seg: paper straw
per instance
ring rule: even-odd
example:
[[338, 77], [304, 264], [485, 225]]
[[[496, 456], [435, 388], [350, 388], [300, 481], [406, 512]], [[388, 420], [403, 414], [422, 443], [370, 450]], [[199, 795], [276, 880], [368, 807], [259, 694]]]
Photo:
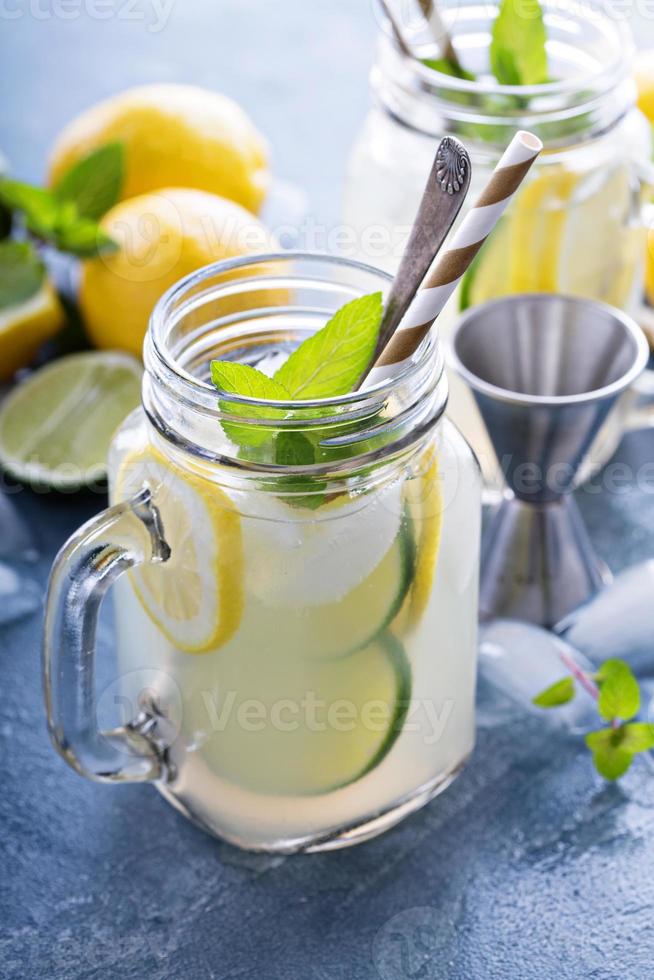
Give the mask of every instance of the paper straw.
[[454, 233], [450, 244], [436, 258], [399, 327], [377, 359], [363, 385], [367, 388], [385, 378], [391, 377], [399, 372], [404, 362], [413, 354], [429, 331], [480, 249], [492, 231], [542, 149], [542, 143], [536, 136], [521, 130], [515, 135], [477, 201]]

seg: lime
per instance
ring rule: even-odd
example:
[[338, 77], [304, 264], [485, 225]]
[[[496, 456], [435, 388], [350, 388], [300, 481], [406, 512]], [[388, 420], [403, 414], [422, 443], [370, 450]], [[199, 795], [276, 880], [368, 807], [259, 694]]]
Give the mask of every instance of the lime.
[[70, 489], [95, 482], [106, 474], [106, 458], [112, 435], [118, 426], [140, 402], [141, 368], [137, 361], [122, 353], [98, 351], [68, 355], [36, 371], [14, 389], [0, 407], [0, 466], [23, 482], [61, 489]]

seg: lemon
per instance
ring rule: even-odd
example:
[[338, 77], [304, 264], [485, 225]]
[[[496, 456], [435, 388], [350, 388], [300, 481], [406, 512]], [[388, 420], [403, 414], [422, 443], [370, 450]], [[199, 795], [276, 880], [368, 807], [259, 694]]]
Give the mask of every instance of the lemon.
[[420, 622], [428, 605], [432, 591], [440, 546], [443, 516], [443, 504], [441, 483], [436, 452], [432, 447], [424, 456], [420, 465], [421, 473], [405, 483], [405, 493], [409, 517], [414, 537], [415, 552], [413, 581], [403, 604], [393, 623], [393, 631], [400, 635], [412, 629]]
[[108, 447], [115, 429], [140, 401], [141, 369], [137, 362], [124, 354], [109, 352], [85, 352], [66, 356], [37, 371], [16, 387], [1, 405], [0, 412], [0, 465], [25, 482], [65, 489], [95, 482], [105, 475]]
[[646, 292], [649, 303], [654, 307], [654, 227], [649, 228], [647, 245], [646, 268]]
[[634, 290], [640, 265], [641, 238], [636, 228], [625, 228], [625, 218], [631, 206], [631, 189], [628, 168], [618, 167], [607, 175], [602, 171], [584, 174], [567, 170], [559, 166], [549, 166], [523, 189], [511, 209], [502, 220], [464, 279], [460, 296], [460, 309], [500, 296], [524, 292], [556, 292], [603, 300], [617, 306], [628, 305]]
[[125, 147], [125, 176], [121, 197], [128, 198], [169, 186], [196, 188], [214, 193], [235, 201], [252, 211], [257, 211], [262, 203], [269, 182], [266, 144], [242, 109], [226, 96], [198, 87], [174, 84], [155, 84], [130, 89], [90, 108], [74, 119], [62, 132], [53, 149], [50, 165], [50, 184], [56, 184], [71, 166], [103, 144], [120, 141]]
[[139, 567], [130, 573], [135, 592], [148, 616], [176, 648], [188, 653], [201, 653], [216, 649], [226, 643], [239, 626], [243, 607], [243, 549], [239, 514], [228, 496], [215, 485], [191, 473], [180, 471], [154, 449], [144, 453], [134, 453], [125, 459], [117, 477], [117, 492], [119, 499], [131, 498], [145, 483], [151, 488], [170, 555], [166, 562]]
[[59, 299], [51, 285], [46, 281], [36, 294], [21, 303], [0, 309], [0, 380], [9, 380], [18, 369], [29, 364], [40, 346], [51, 337], [63, 326], [65, 315]]
[[233, 202], [202, 191], [179, 188], [170, 188], [121, 202], [108, 212], [101, 221], [102, 227], [119, 245], [118, 251], [88, 260], [83, 265], [80, 284], [79, 300], [88, 334], [94, 345], [103, 348], [120, 348], [139, 355], [152, 309], [162, 294], [183, 276], [216, 260], [275, 249], [275, 244], [271, 235], [257, 219]]
[[638, 106], [650, 122], [654, 123], [654, 48], [638, 52], [635, 65], [635, 77], [638, 93]]

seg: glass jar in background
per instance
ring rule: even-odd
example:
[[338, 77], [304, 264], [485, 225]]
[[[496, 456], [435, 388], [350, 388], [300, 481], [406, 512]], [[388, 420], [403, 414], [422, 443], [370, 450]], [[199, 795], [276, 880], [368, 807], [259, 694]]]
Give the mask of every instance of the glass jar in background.
[[[58, 750], [82, 776], [109, 781], [153, 781], [170, 802], [202, 827], [246, 848], [283, 851], [335, 848], [374, 836], [423, 804], [452, 781], [473, 748], [481, 479], [473, 453], [443, 413], [448, 389], [438, 340], [429, 337], [401, 377], [368, 390], [322, 401], [289, 403], [264, 422], [256, 412], [267, 404], [236, 397], [228, 414], [208, 376], [214, 357], [262, 366], [283, 357], [351, 298], [389, 287], [390, 277], [372, 268], [336, 258], [288, 253], [220, 262], [182, 281], [157, 304], [146, 342], [143, 405], [116, 434], [109, 460], [112, 506], [69, 540], [54, 566], [46, 616], [46, 684], [50, 730]], [[92, 652], [99, 599], [113, 582], [119, 676], [95, 705]], [[278, 442], [290, 439], [287, 461], [266, 457], [261, 426]], [[324, 437], [319, 463], [290, 450]], [[103, 711], [117, 702], [125, 709], [117, 729]]]
[[[642, 298], [645, 245], [645, 205], [652, 176], [650, 126], [635, 106], [636, 93], [631, 71], [633, 44], [629, 28], [600, 5], [543, 3], [551, 83], [525, 87], [499, 85], [489, 73], [489, 44], [498, 6], [463, 0], [442, 10], [463, 66], [478, 78], [473, 82], [444, 75], [403, 54], [390, 34], [382, 30], [371, 78], [373, 104], [350, 159], [344, 197], [344, 224], [354, 229], [360, 257], [394, 271], [398, 263], [439, 142], [444, 135], [453, 134], [465, 143], [473, 163], [473, 180], [467, 203], [471, 205], [516, 130], [527, 129], [540, 137], [546, 148], [519, 192], [438, 322], [446, 346], [456, 312], [494, 297], [519, 292], [558, 292], [598, 299], [632, 312]], [[450, 413], [478, 453], [488, 477], [496, 462], [471, 396], [460, 380], [450, 377]], [[628, 407], [626, 402], [610, 432], [603, 432], [594, 450], [595, 462], [605, 459], [616, 446]], [[433, 43], [421, 45], [416, 37], [416, 53], [434, 57]]]

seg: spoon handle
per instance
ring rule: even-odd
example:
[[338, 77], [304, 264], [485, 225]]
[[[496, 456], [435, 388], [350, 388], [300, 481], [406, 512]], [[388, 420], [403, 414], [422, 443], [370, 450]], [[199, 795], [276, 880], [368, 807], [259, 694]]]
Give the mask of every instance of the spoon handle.
[[448, 136], [440, 142], [421, 202], [401, 262], [385, 307], [373, 363], [385, 347], [401, 321], [433, 261], [443, 244], [459, 212], [468, 192], [471, 176], [471, 161], [465, 148], [458, 140]]

